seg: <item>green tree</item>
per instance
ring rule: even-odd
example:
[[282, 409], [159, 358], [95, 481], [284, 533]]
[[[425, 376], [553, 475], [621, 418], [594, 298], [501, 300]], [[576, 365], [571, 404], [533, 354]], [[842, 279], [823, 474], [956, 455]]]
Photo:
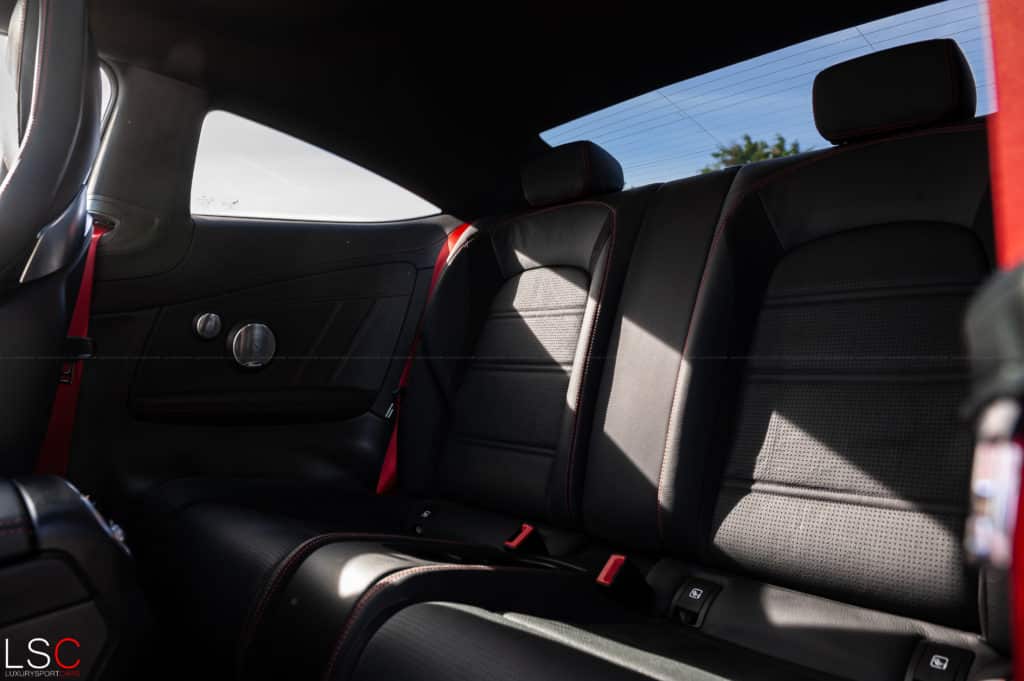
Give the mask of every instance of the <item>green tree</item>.
[[753, 140], [749, 134], [744, 134], [741, 142], [728, 145], [719, 145], [718, 150], [711, 154], [715, 161], [701, 170], [702, 173], [709, 173], [727, 167], [757, 161], [799, 154], [802, 150], [798, 141], [788, 143], [784, 136], [776, 133], [774, 143], [770, 143], [765, 140]]

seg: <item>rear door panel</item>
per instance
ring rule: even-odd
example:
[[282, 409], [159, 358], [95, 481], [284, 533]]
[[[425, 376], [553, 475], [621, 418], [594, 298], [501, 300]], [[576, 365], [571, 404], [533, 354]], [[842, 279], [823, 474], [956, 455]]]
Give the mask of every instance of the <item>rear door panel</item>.
[[[72, 476], [94, 486], [113, 481], [117, 497], [161, 480], [186, 475], [251, 475], [282, 474], [328, 478], [352, 473], [370, 483], [390, 428], [383, 417], [405, 353], [418, 321], [437, 250], [457, 219], [440, 216], [418, 220], [376, 224], [322, 223], [195, 217], [192, 243], [181, 263], [166, 273], [133, 279], [103, 279], [101, 248], [91, 330], [99, 356], [86, 367], [75, 439]], [[249, 321], [270, 325], [278, 343], [276, 357], [263, 369], [244, 369], [233, 362], [226, 339], [230, 328]], [[223, 328], [217, 339], [203, 341], [192, 331], [195, 316], [210, 311], [222, 316]]]

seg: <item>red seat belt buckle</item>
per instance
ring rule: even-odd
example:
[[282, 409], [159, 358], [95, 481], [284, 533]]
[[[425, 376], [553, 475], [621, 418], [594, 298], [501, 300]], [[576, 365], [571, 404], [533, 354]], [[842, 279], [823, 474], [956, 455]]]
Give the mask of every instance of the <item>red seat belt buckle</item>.
[[619, 554], [612, 554], [607, 560], [596, 579], [597, 584], [606, 587], [613, 587], [619, 574], [627, 562], [627, 556]]
[[523, 545], [527, 543], [535, 531], [535, 527], [524, 522], [517, 533], [504, 542], [504, 547], [509, 550], [519, 550]]
[[614, 598], [633, 607], [646, 608], [652, 606], [654, 593], [652, 588], [648, 585], [643, 570], [625, 555], [621, 554], [612, 554], [608, 558], [595, 580], [599, 587]]

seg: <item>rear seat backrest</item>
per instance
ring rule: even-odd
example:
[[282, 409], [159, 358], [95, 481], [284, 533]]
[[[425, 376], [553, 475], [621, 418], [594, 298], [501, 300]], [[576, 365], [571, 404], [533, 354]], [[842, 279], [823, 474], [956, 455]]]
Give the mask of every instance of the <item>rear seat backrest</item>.
[[[649, 550], [659, 548], [658, 528], [655, 519], [659, 503], [658, 484], [665, 447], [674, 447], [681, 402], [672, 398], [684, 372], [680, 360], [683, 347], [690, 332], [693, 306], [711, 241], [725, 197], [736, 174], [736, 168], [666, 184], [652, 197], [633, 251], [609, 347], [609, 357], [598, 395], [588, 456], [583, 499], [583, 519], [587, 532], [613, 542], [617, 546]], [[699, 476], [699, 471], [693, 468], [689, 474]]]
[[508, 218], [482, 222], [442, 277], [427, 317], [401, 420], [399, 476], [403, 487], [416, 493], [451, 498], [525, 518], [571, 522], [577, 477], [581, 474], [583, 397], [600, 376], [594, 360], [600, 355], [623, 268], [616, 257], [628, 247], [641, 200], [628, 193], [602, 198], [590, 198], [622, 188], [622, 170], [615, 160], [598, 146], [582, 142], [558, 147], [525, 167], [523, 174], [523, 193], [536, 210]]
[[[698, 332], [689, 357], [694, 367], [714, 366], [698, 383], [696, 367], [688, 400], [733, 403], [730, 393], [739, 387], [738, 410], [718, 410], [718, 438], [709, 454], [724, 472], [694, 481], [687, 467], [672, 461], [665, 503], [670, 522], [665, 539], [691, 542], [689, 497], [701, 498], [711, 513], [705, 559], [719, 566], [820, 595], [966, 629], [977, 629], [977, 588], [961, 548], [971, 453], [971, 441], [957, 415], [967, 381], [959, 330], [967, 297], [991, 267], [982, 233], [988, 183], [985, 126], [975, 123], [926, 131], [909, 130], [919, 121], [946, 121], [973, 111], [974, 87], [958, 49], [948, 41], [933, 41], [872, 55], [823, 72], [814, 86], [818, 128], [842, 147], [741, 169], [721, 222], [693, 323]], [[882, 63], [902, 78], [944, 84], [942, 90], [971, 99], [920, 98], [914, 90], [887, 89], [883, 103], [867, 98], [871, 80]], [[683, 443], [688, 429], [708, 427], [707, 422], [683, 421]], [[897, 116], [901, 97], [914, 116]], [[883, 140], [871, 137], [879, 130], [901, 134]], [[830, 93], [837, 93], [843, 107], [829, 106]], [[703, 362], [724, 352], [730, 361]]]

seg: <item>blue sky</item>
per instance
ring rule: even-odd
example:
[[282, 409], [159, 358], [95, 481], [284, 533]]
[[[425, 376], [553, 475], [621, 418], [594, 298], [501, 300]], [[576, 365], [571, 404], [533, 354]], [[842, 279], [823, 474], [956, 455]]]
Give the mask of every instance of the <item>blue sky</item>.
[[986, 0], [950, 0], [832, 33], [655, 90], [540, 133], [551, 146], [587, 138], [606, 148], [623, 164], [627, 185], [636, 186], [694, 175], [710, 162], [718, 145], [738, 141], [745, 132], [756, 138], [773, 139], [776, 132], [800, 143], [803, 149], [828, 147], [829, 143], [818, 135], [813, 122], [811, 93], [814, 76], [828, 66], [879, 50], [931, 38], [950, 37], [957, 41], [971, 65], [978, 87], [978, 114], [988, 113], [995, 109], [988, 46], [988, 16]]

